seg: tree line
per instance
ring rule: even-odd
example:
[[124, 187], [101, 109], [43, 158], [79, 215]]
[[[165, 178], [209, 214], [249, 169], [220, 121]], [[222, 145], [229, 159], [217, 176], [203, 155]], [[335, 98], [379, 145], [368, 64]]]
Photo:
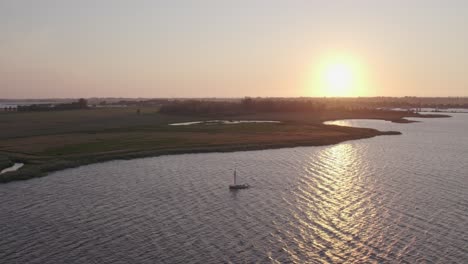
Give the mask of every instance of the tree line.
[[161, 113], [170, 114], [182, 114], [186, 115], [195, 114], [243, 114], [263, 112], [300, 112], [304, 111], [313, 112], [321, 111], [325, 110], [326, 106], [325, 104], [311, 100], [303, 100], [267, 99], [256, 99], [247, 97], [239, 101], [225, 101], [191, 100], [176, 100], [165, 104], [161, 106], [160, 111]]
[[22, 105], [24, 106], [18, 105], [17, 107], [17, 111], [21, 112], [40, 111], [54, 111], [67, 110], [86, 109], [88, 108], [88, 104], [87, 100], [81, 98], [78, 101], [70, 103], [54, 104], [42, 104]]

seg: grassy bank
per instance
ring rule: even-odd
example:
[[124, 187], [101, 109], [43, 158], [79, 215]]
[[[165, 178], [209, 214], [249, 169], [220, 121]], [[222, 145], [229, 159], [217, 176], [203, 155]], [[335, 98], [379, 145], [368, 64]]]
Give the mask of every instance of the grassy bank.
[[14, 163], [10, 160], [8, 156], [4, 155], [0, 155], [0, 171], [6, 168], [11, 167]]
[[[213, 115], [207, 116], [186, 116], [164, 115], [158, 113], [156, 108], [144, 108], [139, 115], [134, 108], [120, 108], [118, 109], [97, 109], [55, 112], [0, 113], [0, 122], [2, 126], [0, 133], [0, 160], [21, 161], [26, 165], [18, 171], [0, 175], [0, 182], [5, 182], [43, 176], [50, 172], [81, 165], [116, 159], [128, 159], [142, 157], [186, 153], [220, 152], [302, 146], [314, 146], [334, 144], [344, 141], [388, 134], [400, 134], [397, 132], [382, 132], [371, 129], [322, 125], [322, 121], [354, 118], [381, 119], [396, 122], [404, 122], [404, 117], [417, 115], [410, 113], [379, 112], [373, 115], [368, 112], [330, 112], [317, 114], [295, 113], [268, 113], [233, 116], [226, 117]], [[215, 124], [211, 125], [169, 126], [168, 123], [205, 120], [211, 119], [279, 120], [283, 123], [242, 124], [230, 125]]]

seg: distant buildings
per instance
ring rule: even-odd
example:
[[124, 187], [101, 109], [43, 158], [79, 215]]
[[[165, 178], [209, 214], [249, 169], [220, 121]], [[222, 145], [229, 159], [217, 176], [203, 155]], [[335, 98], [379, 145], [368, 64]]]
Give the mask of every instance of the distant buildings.
[[17, 106], [16, 105], [12, 106], [4, 106], [0, 108], [4, 110], [4, 111], [15, 112], [17, 111]]

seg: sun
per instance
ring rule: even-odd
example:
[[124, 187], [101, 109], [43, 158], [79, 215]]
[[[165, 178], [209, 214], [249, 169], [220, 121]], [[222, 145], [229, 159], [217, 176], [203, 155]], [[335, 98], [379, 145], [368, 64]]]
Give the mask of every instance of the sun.
[[354, 78], [355, 78], [353, 70], [351, 66], [341, 62], [328, 65], [325, 69], [323, 78], [324, 83], [327, 93], [331, 96], [349, 96], [353, 92], [352, 90], [354, 86]]
[[350, 97], [362, 95], [364, 86], [363, 70], [357, 59], [347, 56], [334, 56], [332, 57], [323, 58], [315, 71], [313, 84], [311, 88], [314, 95], [329, 97]]

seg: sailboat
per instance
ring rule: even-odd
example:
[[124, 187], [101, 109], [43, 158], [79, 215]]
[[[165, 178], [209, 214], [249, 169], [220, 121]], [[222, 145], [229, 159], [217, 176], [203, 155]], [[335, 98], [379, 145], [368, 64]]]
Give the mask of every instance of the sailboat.
[[242, 189], [246, 189], [250, 187], [248, 184], [237, 184], [236, 180], [237, 176], [237, 173], [235, 169], [234, 172], [234, 176], [233, 174], [234, 179], [234, 183], [233, 185], [229, 185], [229, 189], [235, 189], [233, 190]]

